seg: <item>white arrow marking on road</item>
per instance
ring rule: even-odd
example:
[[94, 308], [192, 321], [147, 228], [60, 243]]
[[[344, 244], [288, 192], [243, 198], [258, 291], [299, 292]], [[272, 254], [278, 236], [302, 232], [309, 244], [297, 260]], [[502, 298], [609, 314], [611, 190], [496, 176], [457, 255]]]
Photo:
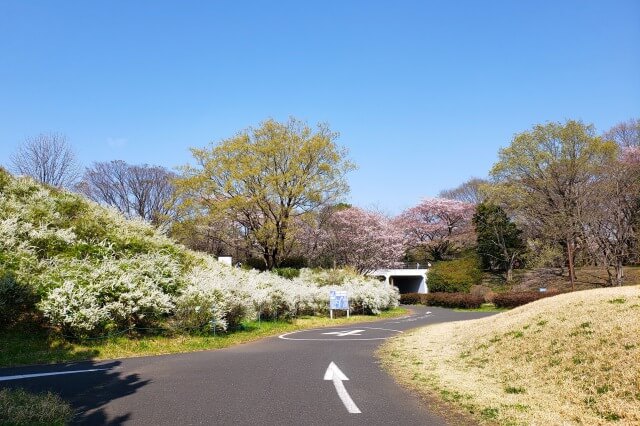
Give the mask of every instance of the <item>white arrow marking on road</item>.
[[325, 335], [335, 335], [339, 337], [349, 336], [351, 335], [355, 335], [359, 336], [364, 330], [350, 330], [352, 331], [336, 332], [332, 332], [322, 333]]
[[334, 362], [331, 362], [328, 367], [325, 373], [324, 380], [333, 381], [334, 386], [340, 398], [348, 412], [354, 414], [362, 413], [359, 409], [351, 398], [342, 382], [349, 380], [345, 374], [338, 368]]
[[4, 381], [24, 379], [49, 376], [71, 374], [89, 372], [103, 371], [108, 369], [104, 368], [102, 369], [92, 369], [82, 370], [66, 371], [45, 373], [31, 374], [18, 375], [8, 376], [0, 376], [0, 381]]

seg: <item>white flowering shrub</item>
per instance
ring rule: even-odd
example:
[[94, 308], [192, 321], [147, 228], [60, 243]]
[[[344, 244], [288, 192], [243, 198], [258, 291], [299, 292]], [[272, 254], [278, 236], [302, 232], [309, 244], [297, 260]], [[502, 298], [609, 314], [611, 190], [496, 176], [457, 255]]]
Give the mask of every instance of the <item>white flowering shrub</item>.
[[224, 330], [236, 327], [253, 312], [253, 306], [250, 295], [242, 285], [244, 272], [221, 264], [205, 256], [200, 256], [201, 265], [196, 267], [186, 275], [186, 286], [176, 301], [176, 312], [175, 319], [179, 327], [188, 330], [192, 329], [206, 330], [211, 327], [211, 321], [215, 321], [216, 326]]
[[342, 289], [347, 291], [349, 295], [351, 309], [356, 313], [371, 314], [378, 314], [383, 310], [398, 306], [399, 302], [399, 293], [397, 288], [388, 284], [372, 279], [350, 279], [344, 284]]
[[228, 299], [221, 289], [212, 288], [203, 283], [199, 283], [187, 287], [184, 292], [177, 298], [174, 318], [180, 329], [184, 331], [207, 331], [215, 329], [226, 331], [229, 326], [228, 316], [229, 310], [227, 303]]
[[66, 333], [81, 336], [91, 334], [95, 331], [106, 329], [110, 319], [108, 308], [101, 302], [98, 289], [85, 287], [71, 281], [65, 281], [61, 287], [53, 289], [41, 303], [41, 308], [46, 316], [52, 323], [58, 325]]
[[[157, 255], [140, 255], [130, 259], [106, 259], [99, 264], [75, 259], [65, 262], [59, 262], [51, 268], [53, 272], [48, 277], [54, 284], [48, 284], [52, 289], [39, 304], [44, 316], [67, 333], [80, 336], [100, 334], [111, 329], [139, 326], [152, 326], [171, 312], [174, 306], [170, 289], [176, 289], [179, 275], [169, 276], [170, 271], [175, 271], [179, 268], [170, 262], [167, 256]], [[62, 281], [62, 285], [58, 286], [54, 283]]]
[[[200, 300], [217, 300], [213, 295], [221, 295], [232, 302], [227, 306], [236, 308], [237, 315], [225, 314], [225, 318], [232, 318], [237, 320], [258, 315], [263, 319], [278, 318], [290, 318], [302, 315], [321, 313], [327, 313], [329, 305], [329, 291], [334, 290], [346, 290], [349, 294], [351, 309], [356, 313], [377, 314], [384, 310], [398, 306], [399, 294], [396, 288], [387, 284], [349, 272], [341, 272], [342, 283], [332, 286], [320, 285], [314, 277], [316, 273], [309, 270], [302, 270], [300, 278], [286, 279], [267, 272], [245, 271], [209, 261], [204, 267], [197, 268], [188, 275], [188, 284], [178, 304], [180, 306], [189, 306], [186, 300], [199, 300], [195, 305], [200, 306]], [[202, 307], [198, 310], [199, 315], [209, 315], [202, 312]], [[201, 295], [195, 299], [193, 294]]]

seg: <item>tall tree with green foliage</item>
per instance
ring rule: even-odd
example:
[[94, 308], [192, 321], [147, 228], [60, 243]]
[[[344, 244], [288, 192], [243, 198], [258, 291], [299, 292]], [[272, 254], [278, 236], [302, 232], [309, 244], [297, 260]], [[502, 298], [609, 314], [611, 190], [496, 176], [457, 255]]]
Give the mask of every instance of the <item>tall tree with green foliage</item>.
[[513, 270], [519, 259], [526, 250], [526, 246], [522, 238], [522, 233], [510, 219], [500, 206], [485, 202], [478, 205], [473, 220], [477, 237], [477, 251], [482, 260], [483, 268], [488, 269], [497, 269], [505, 272], [507, 282], [511, 282], [513, 277]]
[[616, 155], [617, 147], [615, 143], [597, 136], [594, 127], [578, 121], [570, 120], [564, 123], [554, 122], [534, 126], [531, 130], [515, 135], [510, 145], [499, 152], [499, 160], [490, 171], [495, 183], [492, 187], [492, 196], [511, 211], [515, 213], [540, 236], [550, 242], [560, 243], [565, 248], [570, 280], [575, 289], [575, 256], [583, 230], [584, 218], [592, 209], [590, 199], [595, 188], [593, 183], [600, 178], [602, 165], [607, 163]]
[[319, 124], [315, 130], [302, 122], [291, 117], [287, 122], [281, 123], [271, 119], [264, 122], [257, 128], [249, 128], [208, 148], [191, 150], [198, 166], [183, 168], [184, 176], [176, 182], [185, 199], [185, 206], [195, 215], [224, 214], [227, 219], [241, 227], [249, 240], [260, 252], [268, 269], [275, 268], [293, 247], [293, 228], [297, 217], [338, 201], [348, 192], [348, 186], [344, 175], [355, 166], [346, 158], [346, 150], [335, 144], [338, 134], [331, 131], [327, 125]]

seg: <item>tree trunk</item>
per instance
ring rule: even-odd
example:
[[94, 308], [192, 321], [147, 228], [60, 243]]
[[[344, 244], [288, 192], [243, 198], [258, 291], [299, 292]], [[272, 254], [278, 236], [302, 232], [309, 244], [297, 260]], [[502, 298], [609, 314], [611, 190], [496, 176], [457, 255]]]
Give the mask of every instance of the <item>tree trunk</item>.
[[574, 246], [574, 241], [567, 241], [567, 248], [568, 262], [569, 276], [571, 284], [572, 291], [575, 291], [575, 274], [574, 257], [575, 253]]
[[507, 268], [506, 275], [506, 281], [507, 283], [511, 283], [513, 279], [513, 267], [510, 263]]
[[616, 263], [616, 283], [618, 286], [622, 286], [624, 278], [624, 273], [623, 266], [622, 262], [618, 260]]
[[610, 265], [607, 262], [606, 266], [606, 270], [608, 278], [607, 280], [609, 285], [612, 286], [614, 286], [615, 285], [613, 275], [611, 271]]
[[275, 266], [274, 262], [274, 258], [268, 248], [263, 251], [263, 257], [265, 261], [265, 265], [267, 270], [272, 270]]

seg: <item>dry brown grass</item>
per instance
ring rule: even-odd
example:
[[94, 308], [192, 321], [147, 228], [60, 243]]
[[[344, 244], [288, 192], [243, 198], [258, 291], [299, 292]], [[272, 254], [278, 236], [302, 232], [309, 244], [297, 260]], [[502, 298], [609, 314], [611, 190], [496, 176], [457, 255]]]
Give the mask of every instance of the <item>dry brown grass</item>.
[[420, 329], [388, 342], [381, 352], [385, 365], [403, 381], [426, 395], [438, 395], [477, 415], [489, 423], [542, 425], [573, 424], [596, 425], [614, 423], [624, 425], [640, 424], [640, 286], [589, 290], [547, 298], [495, 316], [473, 321], [439, 324]]

